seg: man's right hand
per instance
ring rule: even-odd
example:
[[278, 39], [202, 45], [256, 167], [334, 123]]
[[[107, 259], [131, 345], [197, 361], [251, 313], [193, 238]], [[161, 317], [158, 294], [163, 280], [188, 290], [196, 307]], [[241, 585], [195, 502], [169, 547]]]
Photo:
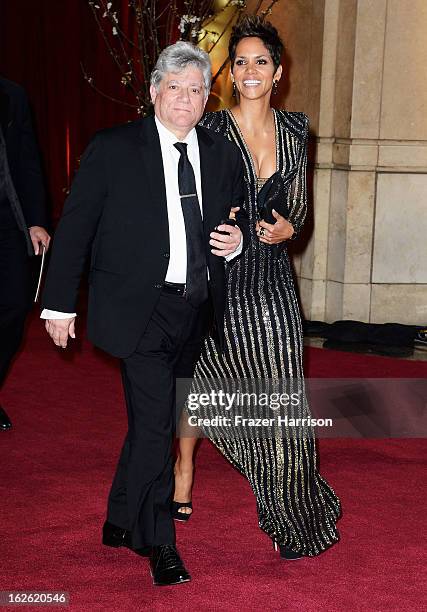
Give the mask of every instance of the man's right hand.
[[76, 316], [71, 318], [63, 319], [47, 319], [45, 323], [45, 327], [49, 335], [52, 339], [55, 345], [59, 346], [65, 349], [68, 341], [68, 337], [75, 338], [75, 320]]

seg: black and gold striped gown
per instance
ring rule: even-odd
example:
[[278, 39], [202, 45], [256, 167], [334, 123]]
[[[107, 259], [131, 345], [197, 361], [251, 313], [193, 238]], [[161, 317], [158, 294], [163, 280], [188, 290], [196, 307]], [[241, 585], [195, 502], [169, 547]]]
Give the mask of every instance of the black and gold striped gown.
[[[195, 388], [201, 391], [206, 378], [226, 379], [235, 378], [258, 379], [303, 378], [302, 361], [302, 332], [300, 316], [286, 244], [270, 246], [260, 243], [256, 234], [258, 181], [251, 155], [237, 123], [229, 109], [206, 114], [202, 121], [202, 125], [224, 135], [240, 148], [244, 162], [247, 193], [245, 206], [250, 219], [251, 234], [249, 246], [239, 260], [231, 264], [228, 271], [228, 288], [225, 321], [225, 354], [219, 351], [214, 339], [208, 336], [195, 371]], [[296, 438], [230, 439], [225, 436], [211, 439], [227, 460], [233, 464], [248, 480], [256, 497], [259, 525], [272, 539], [292, 550], [308, 556], [318, 555], [338, 540], [336, 525], [340, 512], [340, 503], [335, 493], [317, 471], [316, 447], [313, 437]], [[275, 110], [277, 180], [285, 183], [289, 217], [297, 234], [304, 222], [306, 211], [306, 179], [308, 119], [303, 113]]]

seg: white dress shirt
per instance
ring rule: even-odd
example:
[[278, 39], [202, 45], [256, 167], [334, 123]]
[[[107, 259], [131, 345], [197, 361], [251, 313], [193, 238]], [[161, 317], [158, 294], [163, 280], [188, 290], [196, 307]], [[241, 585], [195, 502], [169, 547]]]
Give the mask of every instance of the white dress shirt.
[[[178, 165], [181, 153], [173, 146], [178, 140], [175, 134], [169, 131], [156, 117], [155, 121], [159, 135], [164, 171], [169, 228], [170, 253], [169, 264], [165, 280], [169, 282], [186, 284], [187, 259], [187, 248], [185, 226], [179, 191], [178, 176]], [[187, 143], [187, 153], [195, 175], [196, 188], [201, 214], [203, 219], [199, 147], [196, 131], [194, 127], [181, 142]]]
[[[185, 226], [181, 205], [178, 180], [178, 165], [180, 157], [179, 151], [174, 147], [174, 143], [178, 142], [176, 135], [171, 132], [155, 116], [155, 121], [159, 136], [163, 163], [168, 215], [170, 251], [169, 263], [165, 281], [185, 284], [187, 267], [187, 248]], [[194, 127], [181, 142], [187, 143], [187, 153], [195, 175], [196, 189], [201, 212], [203, 219], [203, 212], [201, 182], [200, 159], [198, 141], [196, 129]], [[45, 309], [41, 313], [41, 319], [62, 319], [74, 317], [77, 313], [66, 313]], [[243, 240], [241, 239], [239, 246], [234, 252], [224, 258], [228, 261], [231, 260], [242, 252]]]

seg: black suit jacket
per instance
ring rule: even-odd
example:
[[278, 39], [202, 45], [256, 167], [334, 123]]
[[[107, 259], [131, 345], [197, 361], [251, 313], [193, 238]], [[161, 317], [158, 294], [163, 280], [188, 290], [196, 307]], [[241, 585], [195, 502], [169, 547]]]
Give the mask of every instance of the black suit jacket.
[[[11, 206], [19, 228], [28, 234], [27, 228], [35, 225], [45, 227], [47, 226], [47, 221], [45, 203], [46, 197], [38, 149], [32, 126], [31, 114], [27, 96], [24, 89], [15, 83], [0, 77], [0, 123], [6, 147], [7, 159], [14, 193], [7, 193], [8, 199]], [[27, 235], [30, 254], [34, 254], [29, 236]]]
[[[150, 117], [97, 133], [84, 154], [55, 235], [43, 299], [43, 307], [64, 312], [75, 312], [78, 289], [86, 258], [91, 248], [91, 261], [89, 283], [88, 336], [93, 343], [115, 356], [124, 358], [134, 351], [157, 303], [169, 264], [169, 235], [166, 193], [160, 142], [154, 119]], [[223, 258], [211, 255], [208, 237], [221, 220], [228, 217], [231, 206], [243, 206], [243, 165], [239, 149], [225, 138], [202, 127], [197, 127], [200, 157], [204, 228], [211, 294], [219, 336], [222, 340], [225, 302], [225, 263]], [[247, 218], [243, 211], [238, 223], [247, 239]]]

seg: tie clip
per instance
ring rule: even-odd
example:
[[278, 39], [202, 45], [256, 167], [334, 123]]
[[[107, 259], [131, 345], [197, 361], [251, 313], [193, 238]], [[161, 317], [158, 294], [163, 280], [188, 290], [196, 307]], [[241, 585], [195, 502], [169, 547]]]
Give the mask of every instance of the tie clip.
[[180, 194], [180, 197], [183, 198], [193, 197], [197, 196], [197, 193], [193, 193], [191, 194]]

